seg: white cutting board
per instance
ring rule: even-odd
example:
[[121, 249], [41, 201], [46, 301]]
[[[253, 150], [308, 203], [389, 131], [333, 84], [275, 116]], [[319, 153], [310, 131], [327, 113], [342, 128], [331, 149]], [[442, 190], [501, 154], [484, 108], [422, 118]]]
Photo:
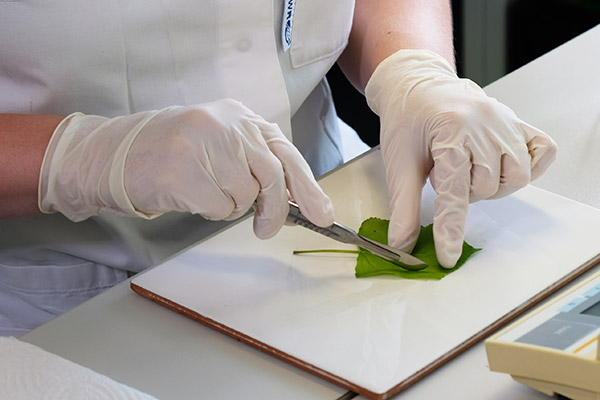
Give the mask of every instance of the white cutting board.
[[[593, 265], [600, 254], [600, 210], [582, 204], [531, 186], [506, 198], [472, 204], [466, 226], [466, 241], [482, 249], [459, 270], [438, 281], [405, 280], [392, 277], [354, 278], [355, 255], [294, 256], [291, 251], [299, 249], [351, 248], [299, 227], [285, 227], [273, 239], [262, 241], [253, 236], [251, 219], [247, 219], [183, 252], [166, 262], [133, 279], [132, 290], [275, 356], [370, 398], [385, 399], [402, 390], [465, 349], [554, 290], [561, 284]], [[369, 216], [388, 217], [388, 200], [380, 151], [374, 150], [322, 179], [321, 184], [334, 202], [337, 221], [355, 229]], [[422, 224], [432, 222], [434, 192], [427, 186], [423, 201]]]

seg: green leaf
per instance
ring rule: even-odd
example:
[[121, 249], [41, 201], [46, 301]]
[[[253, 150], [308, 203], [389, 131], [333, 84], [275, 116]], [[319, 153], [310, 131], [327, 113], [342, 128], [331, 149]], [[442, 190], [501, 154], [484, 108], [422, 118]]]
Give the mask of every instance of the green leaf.
[[[433, 225], [429, 225], [425, 227], [421, 227], [421, 231], [419, 237], [413, 250], [412, 255], [429, 264], [427, 268], [417, 271], [410, 271], [402, 268], [375, 255], [364, 249], [360, 248], [355, 271], [356, 278], [368, 277], [380, 275], [393, 275], [408, 279], [429, 279], [438, 280], [455, 271], [461, 267], [473, 254], [481, 249], [474, 248], [466, 242], [463, 243], [463, 252], [457, 263], [456, 267], [450, 269], [446, 269], [441, 266], [436, 258], [433, 236]], [[363, 222], [359, 230], [359, 234], [384, 244], [387, 244], [388, 240], [387, 236], [389, 221], [377, 218], [369, 218]]]

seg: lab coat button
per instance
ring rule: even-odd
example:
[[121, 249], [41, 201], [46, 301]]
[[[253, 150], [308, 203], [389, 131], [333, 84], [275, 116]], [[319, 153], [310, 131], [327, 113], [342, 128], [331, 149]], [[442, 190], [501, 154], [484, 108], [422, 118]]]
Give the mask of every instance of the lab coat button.
[[241, 52], [245, 52], [249, 50], [252, 44], [250, 39], [245, 38], [240, 40], [239, 40], [236, 45], [237, 50]]

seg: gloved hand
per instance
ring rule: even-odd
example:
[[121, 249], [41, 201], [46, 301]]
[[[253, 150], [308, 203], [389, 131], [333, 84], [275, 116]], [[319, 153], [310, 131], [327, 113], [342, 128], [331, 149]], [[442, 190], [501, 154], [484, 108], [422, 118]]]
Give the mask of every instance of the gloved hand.
[[428, 176], [437, 196], [435, 203], [434, 236], [437, 258], [444, 267], [453, 268], [461, 254], [465, 221], [469, 203], [477, 200], [498, 198], [509, 194], [527, 185], [529, 181], [538, 178], [555, 159], [557, 150], [555, 143], [549, 136], [519, 119], [510, 109], [487, 95], [472, 81], [458, 78], [453, 68], [444, 58], [425, 50], [400, 50], [380, 63], [369, 80], [365, 91], [368, 103], [381, 120], [380, 142], [386, 170], [386, 176], [391, 198], [391, 212], [389, 234], [389, 244], [405, 251], [411, 251], [419, 234], [421, 193]]
[[83, 220], [104, 210], [124, 215], [152, 218], [169, 211], [191, 212], [212, 220], [232, 220], [244, 214], [257, 198], [258, 206], [254, 218], [254, 231], [259, 238], [273, 237], [285, 222], [288, 211], [288, 192], [311, 221], [321, 226], [333, 224], [333, 208], [330, 200], [315, 181], [308, 165], [295, 147], [285, 137], [276, 125], [267, 122], [237, 101], [226, 99], [189, 107], [176, 106], [157, 111], [142, 112], [112, 119], [75, 113], [65, 118], [56, 129], [48, 147], [40, 174], [39, 207], [44, 213], [61, 212], [73, 221]]

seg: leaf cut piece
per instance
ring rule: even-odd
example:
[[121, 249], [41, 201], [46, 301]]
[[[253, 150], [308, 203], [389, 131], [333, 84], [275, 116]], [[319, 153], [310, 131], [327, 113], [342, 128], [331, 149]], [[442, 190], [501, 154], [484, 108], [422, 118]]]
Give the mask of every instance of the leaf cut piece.
[[[462, 254], [454, 268], [450, 269], [443, 268], [438, 261], [435, 252], [433, 236], [433, 225], [422, 227], [415, 246], [413, 250], [412, 255], [429, 264], [427, 268], [417, 271], [410, 271], [402, 268], [375, 255], [364, 249], [360, 248], [355, 270], [355, 274], [357, 278], [369, 277], [381, 275], [393, 275], [408, 279], [420, 279], [439, 280], [458, 269], [475, 253], [481, 249], [475, 248], [464, 241]], [[388, 239], [387, 235], [389, 224], [389, 220], [377, 218], [369, 218], [362, 223], [358, 233], [368, 238], [384, 244], [388, 244]]]

